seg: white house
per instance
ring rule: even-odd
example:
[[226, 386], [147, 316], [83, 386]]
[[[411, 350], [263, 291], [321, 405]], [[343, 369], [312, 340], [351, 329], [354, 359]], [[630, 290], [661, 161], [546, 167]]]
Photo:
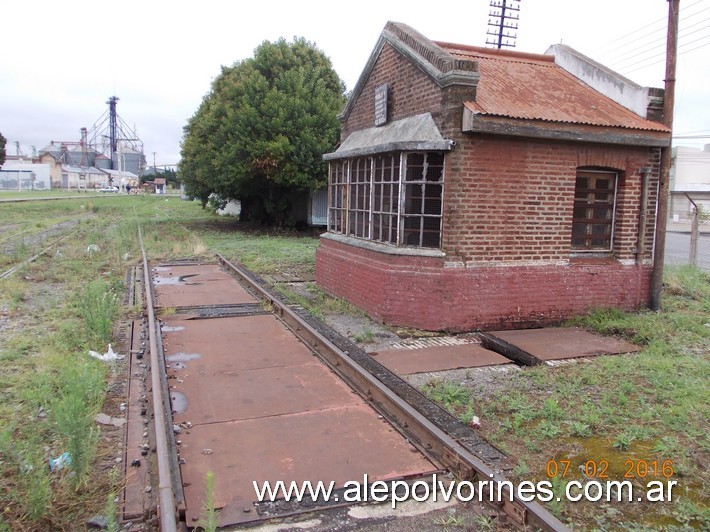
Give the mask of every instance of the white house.
[[671, 199], [669, 214], [671, 223], [682, 223], [688, 221], [693, 210], [689, 197], [706, 212], [710, 212], [710, 144], [706, 144], [702, 150], [697, 148], [678, 146], [673, 149], [673, 160], [670, 179]]

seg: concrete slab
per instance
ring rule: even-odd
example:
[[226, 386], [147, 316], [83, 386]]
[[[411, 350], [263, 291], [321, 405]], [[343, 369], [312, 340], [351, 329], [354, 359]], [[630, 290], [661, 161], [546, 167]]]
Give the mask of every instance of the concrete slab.
[[377, 361], [398, 375], [402, 375], [488, 366], [510, 364], [510, 360], [477, 344], [470, 343], [457, 345], [437, 346], [413, 349], [391, 349], [370, 353]]
[[500, 339], [531, 355], [541, 361], [546, 361], [613, 354], [636, 352], [641, 348], [628, 342], [615, 338], [602, 336], [579, 328], [550, 328], [504, 331], [492, 331], [487, 334]]

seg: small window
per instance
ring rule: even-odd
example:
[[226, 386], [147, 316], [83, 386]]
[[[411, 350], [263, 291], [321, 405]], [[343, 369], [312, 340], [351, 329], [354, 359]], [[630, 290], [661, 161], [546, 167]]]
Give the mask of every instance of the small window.
[[617, 175], [612, 172], [579, 171], [576, 178], [572, 230], [572, 249], [578, 251], [610, 251], [612, 246]]

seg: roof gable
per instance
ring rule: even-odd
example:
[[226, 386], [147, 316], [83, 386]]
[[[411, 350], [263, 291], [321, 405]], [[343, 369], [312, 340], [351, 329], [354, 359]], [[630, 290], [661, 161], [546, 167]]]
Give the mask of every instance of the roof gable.
[[340, 117], [342, 119], [347, 118], [364, 87], [374, 67], [385, 44], [389, 44], [402, 55], [433, 79], [441, 88], [456, 85], [475, 87], [479, 78], [478, 67], [475, 61], [469, 59], [454, 56], [406, 24], [389, 21], [386, 25], [367, 62]]

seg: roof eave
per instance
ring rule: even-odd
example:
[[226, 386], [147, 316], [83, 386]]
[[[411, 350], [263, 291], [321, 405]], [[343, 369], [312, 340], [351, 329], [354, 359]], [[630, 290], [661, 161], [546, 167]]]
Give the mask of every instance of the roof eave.
[[566, 141], [652, 147], [667, 147], [671, 145], [671, 133], [666, 131], [645, 130], [619, 127], [572, 123], [568, 123], [529, 119], [523, 119], [477, 114], [464, 107], [462, 129], [463, 133], [478, 133]]

